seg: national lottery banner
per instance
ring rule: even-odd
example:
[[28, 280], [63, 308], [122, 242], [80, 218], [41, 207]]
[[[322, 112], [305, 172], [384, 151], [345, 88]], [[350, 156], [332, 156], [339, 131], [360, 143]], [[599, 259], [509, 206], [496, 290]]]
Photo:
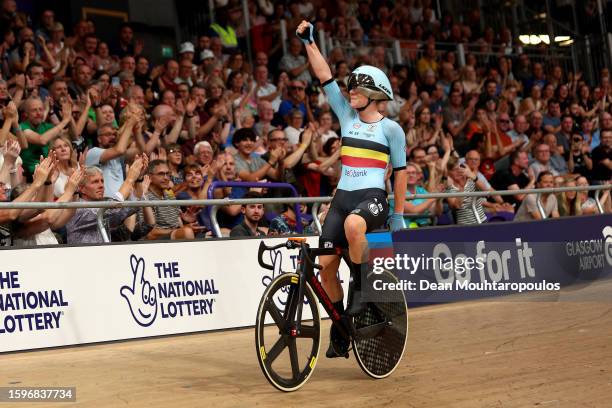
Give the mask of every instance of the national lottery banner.
[[[448, 302], [537, 291], [560, 296], [555, 300], [562, 300], [560, 289], [570, 285], [577, 287], [590, 284], [599, 279], [612, 277], [612, 215], [597, 215], [595, 216], [571, 217], [534, 222], [513, 222], [443, 228], [429, 228], [404, 230], [393, 234], [373, 234], [369, 236], [371, 273], [366, 288], [367, 296], [385, 298], [380, 294], [387, 290], [403, 290], [409, 304]], [[387, 270], [397, 277], [398, 281], [387, 284], [376, 277]]]
[[[262, 293], [273, 278], [282, 273], [295, 271], [298, 251], [283, 248], [265, 253], [265, 261], [274, 267], [273, 271], [261, 268], [257, 261], [258, 240], [226, 240], [218, 241], [147, 243], [142, 244], [0, 250], [0, 352], [89, 343], [250, 326], [254, 325], [257, 309]], [[348, 283], [348, 270], [342, 267], [341, 274], [346, 287]], [[283, 239], [265, 239], [268, 245], [279, 244]], [[309, 244], [317, 246], [318, 238], [310, 237]]]

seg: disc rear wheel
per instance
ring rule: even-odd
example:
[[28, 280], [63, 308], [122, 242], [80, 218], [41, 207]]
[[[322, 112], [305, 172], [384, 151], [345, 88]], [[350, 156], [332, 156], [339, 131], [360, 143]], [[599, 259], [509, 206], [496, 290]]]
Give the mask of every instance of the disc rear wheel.
[[[374, 301], [368, 302], [365, 310], [354, 318], [353, 322], [357, 333], [353, 342], [353, 350], [359, 365], [365, 373], [374, 378], [380, 379], [389, 376], [397, 367], [402, 359], [408, 335], [408, 324], [407, 305], [403, 291], [399, 290], [381, 292]], [[382, 274], [368, 277], [368, 281], [375, 278], [390, 283], [398, 283], [397, 277], [385, 270]]]

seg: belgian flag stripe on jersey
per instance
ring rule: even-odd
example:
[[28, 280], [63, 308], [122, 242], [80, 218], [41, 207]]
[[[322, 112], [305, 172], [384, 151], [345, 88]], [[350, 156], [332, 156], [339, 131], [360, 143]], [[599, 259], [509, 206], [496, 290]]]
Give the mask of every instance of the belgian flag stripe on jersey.
[[341, 149], [341, 161], [343, 165], [354, 167], [367, 167], [386, 168], [388, 161], [390, 155], [383, 153], [368, 149], [343, 146]]
[[386, 169], [387, 163], [381, 160], [362, 157], [354, 157], [350, 156], [342, 155], [341, 160], [342, 165], [359, 168], [377, 168]]
[[390, 150], [388, 146], [375, 142], [368, 140], [359, 139], [348, 137], [342, 137], [342, 146], [346, 146], [350, 147], [361, 148], [372, 150], [387, 154], [390, 154]]
[[368, 149], [343, 146], [341, 149], [341, 155], [344, 156], [358, 157], [363, 158], [376, 159], [381, 161], [388, 162], [389, 156], [388, 154], [383, 153], [376, 151]]

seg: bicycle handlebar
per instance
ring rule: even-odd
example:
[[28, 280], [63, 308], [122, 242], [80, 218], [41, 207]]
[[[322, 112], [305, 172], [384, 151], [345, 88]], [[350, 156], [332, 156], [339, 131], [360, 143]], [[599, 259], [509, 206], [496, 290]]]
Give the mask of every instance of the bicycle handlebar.
[[[275, 250], [284, 247], [288, 249], [294, 249], [300, 247], [302, 251], [304, 259], [311, 265], [316, 269], [321, 270], [322, 266], [315, 263], [313, 258], [311, 258], [310, 253], [310, 249], [308, 245], [305, 241], [299, 241], [290, 239], [285, 242], [272, 246], [267, 246], [262, 239], [260, 243], [258, 250], [258, 262], [261, 267], [269, 270], [273, 270], [273, 266], [264, 262], [263, 257], [263, 253], [266, 251]], [[315, 249], [315, 252], [328, 252], [331, 250], [325, 250]]]
[[273, 266], [265, 263], [263, 260], [263, 254], [265, 251], [278, 249], [284, 246], [286, 246], [286, 243], [282, 243], [274, 246], [269, 247], [264, 244], [263, 239], [260, 243], [258, 250], [258, 262], [260, 266], [266, 269], [273, 270]]

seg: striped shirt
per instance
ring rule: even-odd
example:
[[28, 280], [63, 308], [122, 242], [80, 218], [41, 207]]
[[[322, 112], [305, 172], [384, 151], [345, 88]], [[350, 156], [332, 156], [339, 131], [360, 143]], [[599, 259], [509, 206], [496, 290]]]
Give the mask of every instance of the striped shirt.
[[[156, 222], [155, 227], [167, 229], [176, 229], [181, 227], [180, 211], [180, 207], [171, 207], [153, 207], [153, 211], [155, 216]], [[147, 192], [146, 197], [147, 200], [175, 200], [174, 192], [167, 190], [163, 192], [163, 197], [159, 197], [152, 191]]]
[[[455, 220], [457, 224], [478, 224], [478, 220], [476, 218], [472, 209], [472, 197], [463, 197], [461, 208], [454, 210]], [[486, 199], [481, 197], [482, 198], [477, 198], [476, 205], [478, 216], [481, 222], [486, 222], [486, 216], [482, 204]], [[463, 192], [472, 192], [476, 191], [476, 185], [472, 180], [468, 179], [464, 187]], [[461, 190], [454, 186], [449, 186], [445, 192], [453, 193], [462, 192]]]

